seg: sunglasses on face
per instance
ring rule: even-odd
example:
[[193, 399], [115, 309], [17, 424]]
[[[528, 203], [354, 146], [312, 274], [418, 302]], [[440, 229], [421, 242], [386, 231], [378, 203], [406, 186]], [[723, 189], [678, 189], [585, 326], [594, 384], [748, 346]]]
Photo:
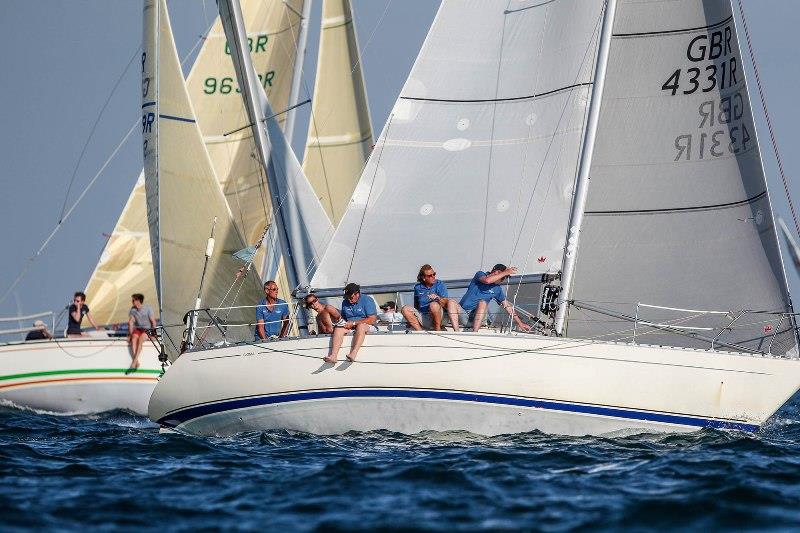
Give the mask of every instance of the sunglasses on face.
[[432, 278], [436, 276], [436, 272], [431, 272], [433, 273], [426, 273], [422, 275], [426, 278]]

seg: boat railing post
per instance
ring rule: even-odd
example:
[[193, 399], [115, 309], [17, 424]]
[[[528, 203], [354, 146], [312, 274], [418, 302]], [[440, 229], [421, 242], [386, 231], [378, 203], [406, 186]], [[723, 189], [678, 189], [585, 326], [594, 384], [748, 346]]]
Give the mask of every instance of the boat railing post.
[[634, 322], [633, 339], [632, 341], [635, 345], [636, 341], [636, 337], [638, 320], [639, 316], [640, 302], [637, 302], [635, 316]]
[[773, 333], [768, 346], [767, 355], [771, 356], [771, 350], [772, 346], [785, 318], [786, 318], [786, 314], [782, 313], [779, 321]]
[[731, 330], [734, 323], [742, 316], [747, 313], [745, 310], [741, 310], [733, 319], [727, 326], [723, 327], [717, 335], [712, 339], [711, 344], [710, 350], [714, 351], [716, 341], [718, 340], [725, 331]]

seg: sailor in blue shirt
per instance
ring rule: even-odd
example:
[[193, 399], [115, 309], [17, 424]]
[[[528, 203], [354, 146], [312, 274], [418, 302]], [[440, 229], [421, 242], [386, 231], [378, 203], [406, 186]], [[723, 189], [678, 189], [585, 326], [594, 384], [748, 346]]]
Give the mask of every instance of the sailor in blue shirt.
[[269, 280], [264, 285], [265, 298], [260, 301], [256, 309], [256, 321], [257, 325], [255, 333], [255, 340], [264, 340], [268, 338], [286, 337], [289, 327], [289, 307], [286, 301], [278, 298], [278, 287], [275, 281]]
[[436, 273], [431, 265], [426, 264], [421, 267], [417, 278], [418, 282], [414, 287], [414, 307], [406, 305], [402, 308], [401, 312], [411, 328], [418, 331], [425, 329], [430, 330], [441, 331], [443, 309], [447, 309], [454, 331], [459, 331], [458, 316], [458, 307], [456, 302], [448, 297], [448, 292], [444, 283], [436, 278]]
[[477, 271], [460, 302], [460, 307], [465, 311], [470, 313], [469, 317], [472, 323], [473, 331], [478, 331], [486, 315], [489, 302], [494, 299], [500, 306], [504, 308], [522, 331], [530, 331], [530, 326], [523, 322], [515, 312], [513, 306], [506, 298], [505, 292], [499, 283], [509, 276], [515, 274], [517, 270], [514, 266], [508, 268], [502, 264], [496, 264], [489, 273]]
[[350, 353], [346, 356], [349, 361], [354, 362], [367, 333], [378, 332], [374, 325], [377, 320], [377, 311], [375, 303], [371, 297], [360, 294], [360, 286], [354, 283], [348, 283], [344, 290], [344, 298], [341, 309], [341, 320], [336, 323], [332, 337], [331, 352], [323, 359], [329, 363], [336, 363], [338, 359], [338, 353], [346, 334], [353, 332], [353, 338]]

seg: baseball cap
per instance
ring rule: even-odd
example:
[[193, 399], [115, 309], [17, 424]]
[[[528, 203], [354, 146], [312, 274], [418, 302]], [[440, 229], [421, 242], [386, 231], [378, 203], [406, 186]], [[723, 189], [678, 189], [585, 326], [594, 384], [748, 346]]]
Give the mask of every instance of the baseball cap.
[[349, 283], [344, 287], [344, 292], [345, 296], [349, 296], [353, 294], [361, 292], [360, 291], [360, 287], [358, 284], [354, 283]]

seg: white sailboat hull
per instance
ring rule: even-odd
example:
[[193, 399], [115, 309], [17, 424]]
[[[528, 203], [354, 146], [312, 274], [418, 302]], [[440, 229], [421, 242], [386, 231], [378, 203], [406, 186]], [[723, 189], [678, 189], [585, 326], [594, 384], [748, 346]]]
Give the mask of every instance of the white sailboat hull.
[[626, 431], [690, 431], [709, 426], [755, 431], [800, 388], [800, 361], [794, 359], [524, 335], [505, 335], [478, 333], [414, 334], [369, 334], [355, 365], [344, 361], [334, 366], [321, 361], [328, 348], [329, 337], [295, 339], [193, 352], [182, 355], [159, 383], [150, 401], [149, 417], [166, 428], [202, 435], [228, 435], [246, 431], [281, 428], [323, 434], [384, 429], [411, 434], [425, 430], [448, 431], [463, 430], [486, 435], [533, 431], [570, 435], [601, 434]]
[[126, 338], [82, 338], [29, 342], [0, 345], [0, 402], [7, 405], [60, 414], [89, 414], [121, 409], [143, 415], [147, 414], [148, 401], [157, 382], [161, 369], [156, 348], [146, 341], [140, 359], [140, 368], [135, 372], [124, 374], [132, 361]]

